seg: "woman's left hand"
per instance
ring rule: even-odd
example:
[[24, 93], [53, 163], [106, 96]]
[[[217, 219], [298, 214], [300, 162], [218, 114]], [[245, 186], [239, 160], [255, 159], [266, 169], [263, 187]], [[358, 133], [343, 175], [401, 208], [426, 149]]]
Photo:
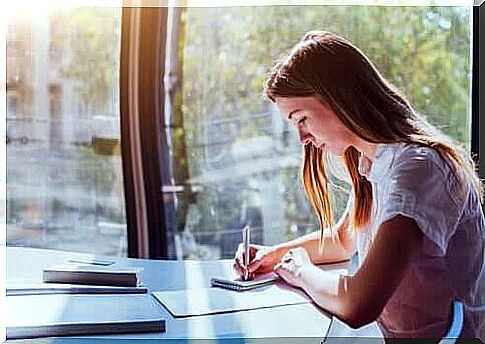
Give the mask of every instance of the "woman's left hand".
[[288, 283], [294, 286], [298, 287], [302, 287], [302, 281], [301, 276], [304, 269], [312, 266], [313, 265], [307, 251], [303, 248], [299, 247], [299, 248], [290, 249], [282, 258], [280, 262], [275, 265], [274, 270], [280, 277]]

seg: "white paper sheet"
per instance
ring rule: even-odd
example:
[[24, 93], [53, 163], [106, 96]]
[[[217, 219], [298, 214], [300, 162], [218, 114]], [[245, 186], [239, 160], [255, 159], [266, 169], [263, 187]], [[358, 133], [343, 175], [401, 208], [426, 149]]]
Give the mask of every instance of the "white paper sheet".
[[243, 292], [233, 291], [220, 288], [206, 288], [171, 291], [153, 292], [153, 294], [160, 303], [164, 305], [171, 314], [175, 317], [183, 317], [231, 312], [272, 307], [305, 303], [312, 303], [311, 299], [301, 290], [277, 283], [273, 285]]

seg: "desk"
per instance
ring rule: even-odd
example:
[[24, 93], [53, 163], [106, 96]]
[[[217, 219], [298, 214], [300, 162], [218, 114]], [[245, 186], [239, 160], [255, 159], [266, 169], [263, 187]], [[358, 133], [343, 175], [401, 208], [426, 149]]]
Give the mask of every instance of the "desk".
[[[166, 321], [166, 332], [160, 333], [109, 335], [97, 335], [82, 338], [170, 339], [275, 338], [307, 338], [309, 343], [317, 343], [325, 338], [332, 322], [332, 316], [313, 304], [300, 304], [271, 308], [205, 316], [197, 316], [180, 319], [175, 318], [160, 304], [160, 313]], [[229, 276], [231, 272], [232, 260], [208, 261], [167, 261], [123, 258], [109, 258], [116, 262], [112, 267], [125, 268], [144, 268], [141, 272], [141, 279], [150, 291], [176, 290], [197, 288], [210, 286], [209, 281], [211, 276]], [[7, 247], [7, 281], [17, 280], [39, 282], [42, 278], [42, 269], [51, 265], [63, 263], [69, 258], [88, 258], [87, 254], [29, 248]], [[340, 330], [332, 331], [332, 336], [338, 336]], [[123, 295], [122, 297], [129, 298], [133, 295]], [[342, 335], [349, 335], [348, 332], [342, 331]], [[85, 295], [85, 298], [97, 297]]]

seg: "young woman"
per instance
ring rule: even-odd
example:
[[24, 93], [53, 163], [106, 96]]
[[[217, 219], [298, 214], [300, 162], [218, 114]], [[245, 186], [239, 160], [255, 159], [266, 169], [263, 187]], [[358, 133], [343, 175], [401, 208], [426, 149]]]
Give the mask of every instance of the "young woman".
[[[296, 129], [304, 149], [302, 178], [306, 193], [317, 214], [321, 230], [304, 237], [272, 247], [253, 245], [250, 250], [250, 276], [274, 270], [288, 283], [301, 288], [320, 306], [356, 328], [376, 320], [385, 338], [442, 338], [450, 327], [452, 302], [459, 299], [465, 306], [465, 318], [462, 337], [478, 338], [480, 296], [478, 287], [484, 268], [485, 221], [481, 206], [482, 188], [469, 154], [454, 141], [426, 122], [411, 106], [404, 96], [385, 79], [365, 55], [347, 40], [329, 32], [313, 31], [307, 33], [285, 58], [274, 67], [265, 84], [264, 94], [279, 107], [281, 113]], [[328, 152], [341, 157], [351, 181], [352, 193], [347, 209], [338, 223], [333, 225], [327, 174], [329, 167]], [[361, 265], [354, 276], [335, 275], [320, 270], [315, 264], [332, 262], [350, 258], [357, 249]], [[241, 246], [236, 253], [234, 267], [242, 276], [245, 272]]]

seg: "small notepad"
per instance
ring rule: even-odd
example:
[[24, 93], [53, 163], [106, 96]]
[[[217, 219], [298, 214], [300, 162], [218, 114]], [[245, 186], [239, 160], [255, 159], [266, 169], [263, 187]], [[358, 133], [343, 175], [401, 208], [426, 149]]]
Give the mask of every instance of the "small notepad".
[[232, 279], [214, 277], [210, 279], [211, 286], [223, 288], [238, 291], [245, 291], [269, 285], [274, 283], [280, 279], [278, 275], [272, 272], [270, 273], [261, 275], [256, 277], [252, 280], [245, 281], [240, 278], [241, 277]]

